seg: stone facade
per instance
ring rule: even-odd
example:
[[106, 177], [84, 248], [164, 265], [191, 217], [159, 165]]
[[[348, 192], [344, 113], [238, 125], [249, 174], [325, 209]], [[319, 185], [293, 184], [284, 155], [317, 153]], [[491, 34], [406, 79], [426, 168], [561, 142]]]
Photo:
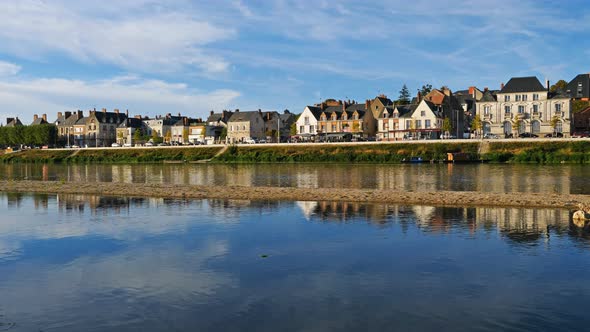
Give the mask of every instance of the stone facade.
[[243, 112], [235, 112], [229, 120], [228, 123], [227, 139], [229, 143], [240, 143], [250, 139], [254, 139], [258, 140], [266, 138], [265, 129], [265, 122], [263, 118], [262, 111], [258, 110], [259, 111]]

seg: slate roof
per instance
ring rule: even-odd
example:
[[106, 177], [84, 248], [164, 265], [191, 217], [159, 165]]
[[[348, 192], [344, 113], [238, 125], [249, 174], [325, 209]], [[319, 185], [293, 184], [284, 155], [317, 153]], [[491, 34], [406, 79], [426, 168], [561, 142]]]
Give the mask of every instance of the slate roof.
[[15, 118], [14, 119], [10, 119], [10, 121], [7, 121], [7, 122], [6, 126], [9, 127], [21, 126], [23, 125], [19, 118]]
[[482, 97], [480, 101], [483, 102], [494, 102], [496, 101], [496, 97], [494, 93], [488, 90], [484, 92]]
[[314, 106], [307, 106], [307, 107], [316, 119], [317, 120], [319, 120], [321, 115], [323, 111], [320, 107]]
[[385, 106], [392, 105], [393, 103], [389, 98], [381, 97], [376, 97], [376, 99], [377, 99]]
[[228, 122], [242, 122], [255, 120], [254, 119], [258, 116], [262, 117], [259, 111], [248, 111], [244, 112], [240, 111], [241, 112], [236, 112], [229, 118]]
[[521, 77], [511, 78], [508, 82], [500, 92], [501, 94], [508, 93], [533, 92], [546, 92], [547, 90], [540, 82], [536, 77], [532, 76], [528, 77]]
[[108, 112], [97, 111], [93, 113], [99, 123], [114, 123], [118, 125], [119, 124], [124, 121], [127, 117], [126, 115], [122, 113]]
[[415, 105], [401, 105], [396, 107], [399, 113], [399, 116], [400, 118], [405, 117], [411, 117], [411, 116], [418, 105], [414, 104]]
[[143, 122], [141, 119], [133, 118], [127, 118], [126, 120], [121, 123], [118, 127], [119, 128], [140, 128], [143, 126]]
[[224, 119], [223, 112], [210, 114], [206, 121], [207, 123], [212, 122], [222, 122], [227, 123], [229, 119], [230, 119], [234, 112], [229, 111], [225, 111], [225, 117]]
[[48, 122], [44, 119], [41, 117], [39, 117], [30, 124], [32, 125], [38, 125], [47, 124]]
[[[573, 98], [590, 98], [590, 74], [578, 74], [573, 80], [568, 83], [566, 90], [569, 90]], [[578, 94], [578, 83], [582, 83], [582, 90], [580, 94]]]

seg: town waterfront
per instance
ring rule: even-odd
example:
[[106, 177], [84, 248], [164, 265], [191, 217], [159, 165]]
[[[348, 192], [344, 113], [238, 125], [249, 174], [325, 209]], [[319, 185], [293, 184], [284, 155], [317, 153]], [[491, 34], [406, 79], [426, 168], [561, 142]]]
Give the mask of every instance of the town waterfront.
[[0, 329], [31, 331], [147, 331], [176, 330], [263, 331], [454, 330], [486, 331], [509, 330], [584, 330], [590, 321], [586, 308], [590, 287], [586, 281], [590, 268], [590, 236], [569, 225], [570, 211], [557, 209], [453, 208], [336, 202], [290, 202], [113, 198], [96, 196], [0, 194], [0, 207], [4, 212], [0, 224]]
[[517, 192], [530, 193], [582, 194], [590, 194], [590, 180], [587, 176], [587, 167], [583, 165], [533, 165], [529, 164], [517, 165], [493, 164], [423, 164], [419, 165], [399, 164], [387, 165], [303, 164], [138, 164], [121, 165], [117, 164], [0, 164], [0, 180], [35, 180], [73, 182], [102, 182], [224, 186], [240, 186], [357, 189], [367, 189], [432, 192], [439, 191], [471, 191], [505, 193]]

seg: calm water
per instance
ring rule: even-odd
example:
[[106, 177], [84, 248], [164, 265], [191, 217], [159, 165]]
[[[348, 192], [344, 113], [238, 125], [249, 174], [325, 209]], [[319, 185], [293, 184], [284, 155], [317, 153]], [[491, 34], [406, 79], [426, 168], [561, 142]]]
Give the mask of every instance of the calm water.
[[104, 182], [191, 184], [200, 185], [278, 186], [283, 187], [389, 189], [419, 191], [437, 191], [442, 190], [500, 192], [533, 192], [590, 194], [590, 179], [587, 175], [588, 166], [579, 165], [563, 165], [551, 166], [529, 165], [500, 165], [482, 164], [460, 165], [445, 164], [401, 165], [367, 165], [289, 164], [245, 165], [55, 165], [10, 165], [0, 164], [0, 179], [23, 179]]
[[128, 199], [65, 195], [26, 195], [0, 194], [0, 330], [31, 331], [325, 331], [514, 330], [523, 331], [588, 330], [590, 322], [587, 305], [590, 301], [590, 236], [569, 226], [569, 211], [486, 208], [448, 208], [320, 202], [184, 201], [157, 199]]

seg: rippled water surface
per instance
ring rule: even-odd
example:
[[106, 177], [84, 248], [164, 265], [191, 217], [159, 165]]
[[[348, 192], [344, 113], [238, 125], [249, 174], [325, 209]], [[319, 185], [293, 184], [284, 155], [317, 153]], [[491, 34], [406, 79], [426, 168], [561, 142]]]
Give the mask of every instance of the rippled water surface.
[[502, 208], [450, 208], [322, 202], [184, 201], [156, 199], [130, 199], [67, 195], [29, 195], [0, 194], [0, 330], [33, 331], [418, 331], [422, 330], [469, 331], [527, 330], [531, 331], [586, 330], [590, 323], [587, 306], [590, 301], [590, 237], [569, 224], [570, 211]]
[[315, 188], [343, 188], [386, 189], [420, 191], [437, 191], [441, 190], [460, 191], [561, 193], [590, 194], [590, 179], [587, 175], [589, 167], [581, 165], [532, 165], [456, 164], [381, 165], [303, 164], [269, 164], [247, 165], [199, 164], [176, 165], [172, 164], [124, 165], [82, 165], [0, 164], [0, 179], [18, 179], [105, 182], [212, 185], [269, 186]]

